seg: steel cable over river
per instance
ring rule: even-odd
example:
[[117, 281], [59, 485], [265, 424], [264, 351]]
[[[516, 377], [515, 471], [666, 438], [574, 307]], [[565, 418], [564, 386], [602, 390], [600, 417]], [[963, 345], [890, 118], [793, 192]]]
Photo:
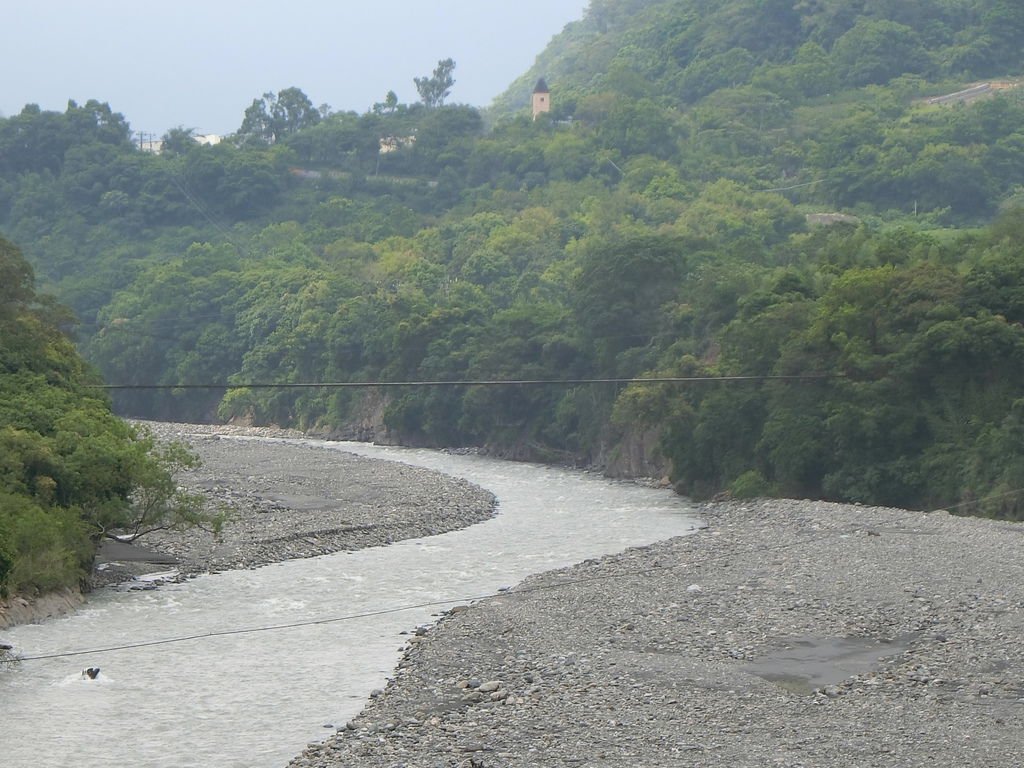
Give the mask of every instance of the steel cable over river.
[[[0, 691], [7, 713], [0, 743], [5, 768], [57, 766], [282, 766], [309, 742], [319, 740], [357, 714], [373, 690], [382, 687], [399, 659], [402, 633], [434, 619], [437, 601], [491, 593], [528, 575], [696, 530], [699, 523], [685, 501], [669, 492], [560, 469], [467, 456], [356, 444], [323, 443], [324, 447], [426, 467], [465, 478], [495, 493], [500, 513], [492, 520], [455, 532], [368, 549], [207, 576], [145, 592], [100, 591], [78, 612], [63, 619], [6, 630], [5, 637], [26, 658], [196, 635], [183, 641], [76, 656], [27, 661], [0, 675]], [[272, 632], [235, 633], [240, 628], [295, 624]], [[92, 666], [103, 669], [97, 680], [83, 679], [81, 669]], [[311, 623], [328, 617], [378, 614], [328, 623]]]

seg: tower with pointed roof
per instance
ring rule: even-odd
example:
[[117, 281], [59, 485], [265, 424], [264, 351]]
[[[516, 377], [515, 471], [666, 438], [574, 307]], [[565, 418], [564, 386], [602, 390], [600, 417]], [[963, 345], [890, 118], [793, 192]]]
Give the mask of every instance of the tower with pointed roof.
[[532, 99], [532, 112], [533, 118], [535, 121], [540, 114], [549, 112], [551, 108], [550, 91], [543, 77], [538, 80], [533, 92]]

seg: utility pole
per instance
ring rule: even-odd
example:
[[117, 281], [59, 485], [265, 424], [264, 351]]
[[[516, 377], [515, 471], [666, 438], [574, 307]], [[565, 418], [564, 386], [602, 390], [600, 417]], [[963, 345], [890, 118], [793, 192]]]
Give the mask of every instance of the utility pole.
[[152, 149], [153, 144], [156, 140], [155, 134], [141, 131], [137, 133], [139, 150], [142, 151], [146, 151], [147, 139], [147, 135], [149, 145]]

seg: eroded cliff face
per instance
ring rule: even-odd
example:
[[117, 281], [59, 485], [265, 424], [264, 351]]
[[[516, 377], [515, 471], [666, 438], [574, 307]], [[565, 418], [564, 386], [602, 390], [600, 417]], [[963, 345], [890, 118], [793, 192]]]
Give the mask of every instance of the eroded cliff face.
[[311, 434], [328, 439], [361, 442], [371, 442], [387, 445], [405, 444], [390, 433], [384, 422], [384, 413], [392, 399], [385, 394], [372, 390], [367, 390], [361, 395], [357, 405], [352, 409], [349, 417], [345, 423], [339, 425], [319, 424], [310, 430]]
[[[659, 449], [660, 431], [658, 427], [639, 427], [609, 430], [600, 447], [590, 455], [579, 455], [541, 445], [525, 437], [511, 445], [490, 443], [480, 446], [447, 446], [478, 451], [483, 454], [513, 461], [526, 461], [564, 466], [587, 467], [616, 479], [652, 478], [668, 484], [671, 463], [662, 456]], [[417, 434], [406, 434], [385, 425], [385, 412], [393, 400], [387, 392], [366, 390], [341, 425], [323, 422], [309, 428], [305, 434], [323, 439], [362, 442], [417, 448], [440, 448], [438, 444]], [[233, 424], [253, 427], [252, 421], [236, 420]]]
[[653, 478], [667, 483], [670, 472], [670, 464], [661, 454], [659, 448], [660, 432], [658, 428], [628, 429], [607, 447], [597, 459], [596, 463], [603, 468], [604, 474], [609, 477], [622, 479]]
[[71, 612], [83, 603], [85, 599], [80, 591], [67, 589], [31, 598], [16, 595], [0, 601], [0, 629], [22, 624], [34, 623], [61, 616]]

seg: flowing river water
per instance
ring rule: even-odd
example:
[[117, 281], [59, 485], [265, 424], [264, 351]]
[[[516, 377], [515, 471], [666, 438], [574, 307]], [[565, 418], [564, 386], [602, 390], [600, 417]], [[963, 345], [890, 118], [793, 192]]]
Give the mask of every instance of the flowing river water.
[[[516, 583], [528, 575], [696, 530], [699, 523], [691, 507], [670, 492], [549, 467], [435, 452], [343, 443], [338, 449], [430, 468], [467, 479], [493, 492], [499, 500], [498, 517], [465, 530], [374, 548], [207, 576], [145, 592], [99, 591], [78, 612], [62, 619], [6, 630], [3, 637], [27, 657], [342, 617], [442, 601], [450, 603], [271, 631], [203, 637], [136, 648], [21, 662], [14, 669], [0, 670], [0, 766], [7, 768], [142, 766], [281, 767], [310, 741], [319, 741], [356, 714], [374, 689], [383, 687], [399, 658], [404, 632], [431, 621], [438, 611]], [[82, 679], [83, 668], [101, 667], [97, 680]]]

